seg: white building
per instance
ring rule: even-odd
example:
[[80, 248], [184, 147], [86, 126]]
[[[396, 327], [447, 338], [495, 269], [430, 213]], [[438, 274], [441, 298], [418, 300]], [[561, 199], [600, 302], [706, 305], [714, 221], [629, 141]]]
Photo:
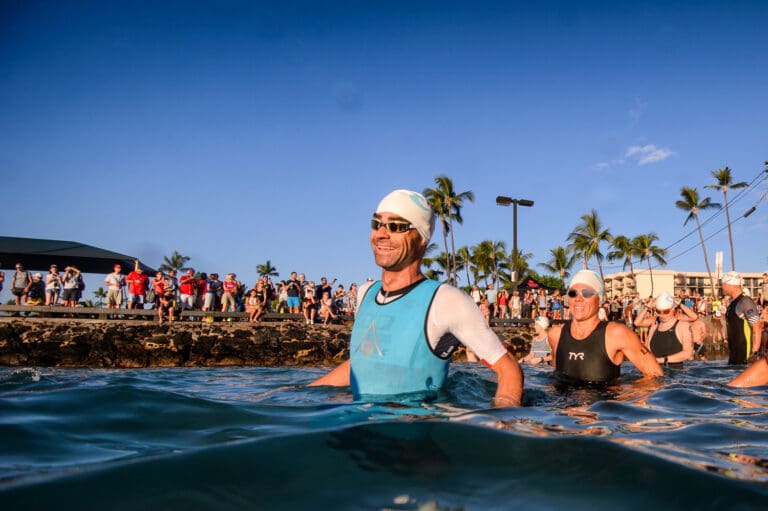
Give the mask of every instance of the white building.
[[[605, 275], [606, 298], [619, 297], [626, 295], [644, 297], [657, 296], [664, 291], [674, 295], [678, 290], [690, 295], [708, 296], [712, 294], [712, 287], [709, 275], [705, 272], [684, 272], [666, 269], [652, 270], [635, 270], [635, 279], [628, 271]], [[756, 297], [763, 283], [762, 272], [739, 272], [743, 280], [743, 288], [749, 291], [752, 297]], [[712, 275], [718, 296], [723, 296], [718, 276], [713, 271]]]

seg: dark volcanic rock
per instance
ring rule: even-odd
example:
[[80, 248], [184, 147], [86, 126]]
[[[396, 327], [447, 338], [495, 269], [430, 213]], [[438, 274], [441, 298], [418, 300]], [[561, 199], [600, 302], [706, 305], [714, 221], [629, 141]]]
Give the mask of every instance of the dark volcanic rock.
[[[15, 366], [108, 367], [127, 368], [190, 366], [274, 366], [329, 365], [337, 364], [348, 358], [350, 327], [345, 325], [307, 325], [291, 321], [257, 324], [238, 322], [230, 323], [176, 322], [159, 325], [153, 322], [138, 321], [18, 318], [0, 318], [0, 365]], [[516, 357], [526, 354], [530, 343], [530, 334], [522, 329], [494, 329]], [[464, 350], [458, 350], [456, 359], [464, 359]]]

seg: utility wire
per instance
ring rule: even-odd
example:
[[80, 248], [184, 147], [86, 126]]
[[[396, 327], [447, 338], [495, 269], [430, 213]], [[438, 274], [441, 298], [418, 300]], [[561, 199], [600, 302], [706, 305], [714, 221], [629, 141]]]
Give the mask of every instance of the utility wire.
[[[758, 181], [764, 180], [768, 181], [768, 177], [763, 177], [767, 170], [762, 170], [753, 178], [751, 182], [730, 200], [728, 202], [729, 209], [735, 203], [745, 198], [750, 191], [757, 186]], [[755, 210], [759, 203], [768, 198], [768, 192], [765, 192], [748, 211], [731, 222], [732, 227], [736, 223], [745, 218]], [[664, 250], [668, 250], [675, 246], [694, 234], [698, 232], [698, 227], [693, 229], [676, 241], [664, 248]], [[696, 244], [667, 259], [667, 263], [676, 259], [701, 246], [701, 242], [697, 242]], [[724, 206], [700, 223], [702, 228], [724, 213]], [[728, 228], [727, 222], [726, 225], [715, 232], [703, 238], [705, 242], [719, 234]], [[628, 263], [625, 262], [621, 264], [604, 266], [604, 269], [625, 269]], [[632, 265], [639, 264], [645, 259], [638, 259], [637, 261], [631, 260]], [[652, 265], [651, 269], [661, 267], [657, 264], [656, 266]]]

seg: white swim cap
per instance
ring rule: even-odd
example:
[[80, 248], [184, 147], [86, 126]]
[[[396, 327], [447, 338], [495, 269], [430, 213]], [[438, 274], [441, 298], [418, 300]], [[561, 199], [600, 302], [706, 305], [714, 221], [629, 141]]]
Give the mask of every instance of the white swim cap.
[[656, 309], [665, 311], [674, 308], [675, 304], [674, 300], [668, 293], [664, 292], [657, 297], [655, 301], [655, 305]]
[[550, 324], [550, 323], [547, 317], [543, 316], [537, 316], [533, 322], [542, 328], [545, 329], [549, 328]]
[[741, 278], [739, 273], [735, 271], [730, 271], [722, 275], [721, 280], [722, 284], [726, 284], [738, 286], [742, 286]]
[[376, 209], [375, 213], [391, 213], [401, 217], [411, 223], [416, 229], [425, 241], [429, 242], [434, 229], [435, 217], [433, 210], [423, 195], [417, 192], [408, 190], [400, 189], [392, 192], [383, 198]]
[[604, 286], [602, 281], [598, 275], [594, 271], [588, 270], [579, 270], [572, 278], [568, 286], [569, 288], [577, 284], [583, 284], [590, 287], [598, 293], [602, 300], [604, 293]]

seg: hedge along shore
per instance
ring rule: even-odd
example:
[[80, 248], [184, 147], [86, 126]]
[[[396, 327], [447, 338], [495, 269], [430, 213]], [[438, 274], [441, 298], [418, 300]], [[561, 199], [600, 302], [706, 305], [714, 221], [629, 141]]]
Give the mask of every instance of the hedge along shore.
[[[349, 358], [350, 325], [307, 325], [292, 320], [274, 323], [222, 322], [211, 323], [183, 321], [159, 324], [153, 321], [133, 320], [106, 320], [58, 318], [1, 317], [0, 322], [0, 365], [18, 367], [77, 367], [110, 368], [259, 366], [316, 366], [338, 364]], [[494, 330], [513, 355], [519, 358], [528, 352], [532, 335], [527, 328], [495, 327]], [[466, 360], [465, 349], [458, 349], [453, 360]]]

